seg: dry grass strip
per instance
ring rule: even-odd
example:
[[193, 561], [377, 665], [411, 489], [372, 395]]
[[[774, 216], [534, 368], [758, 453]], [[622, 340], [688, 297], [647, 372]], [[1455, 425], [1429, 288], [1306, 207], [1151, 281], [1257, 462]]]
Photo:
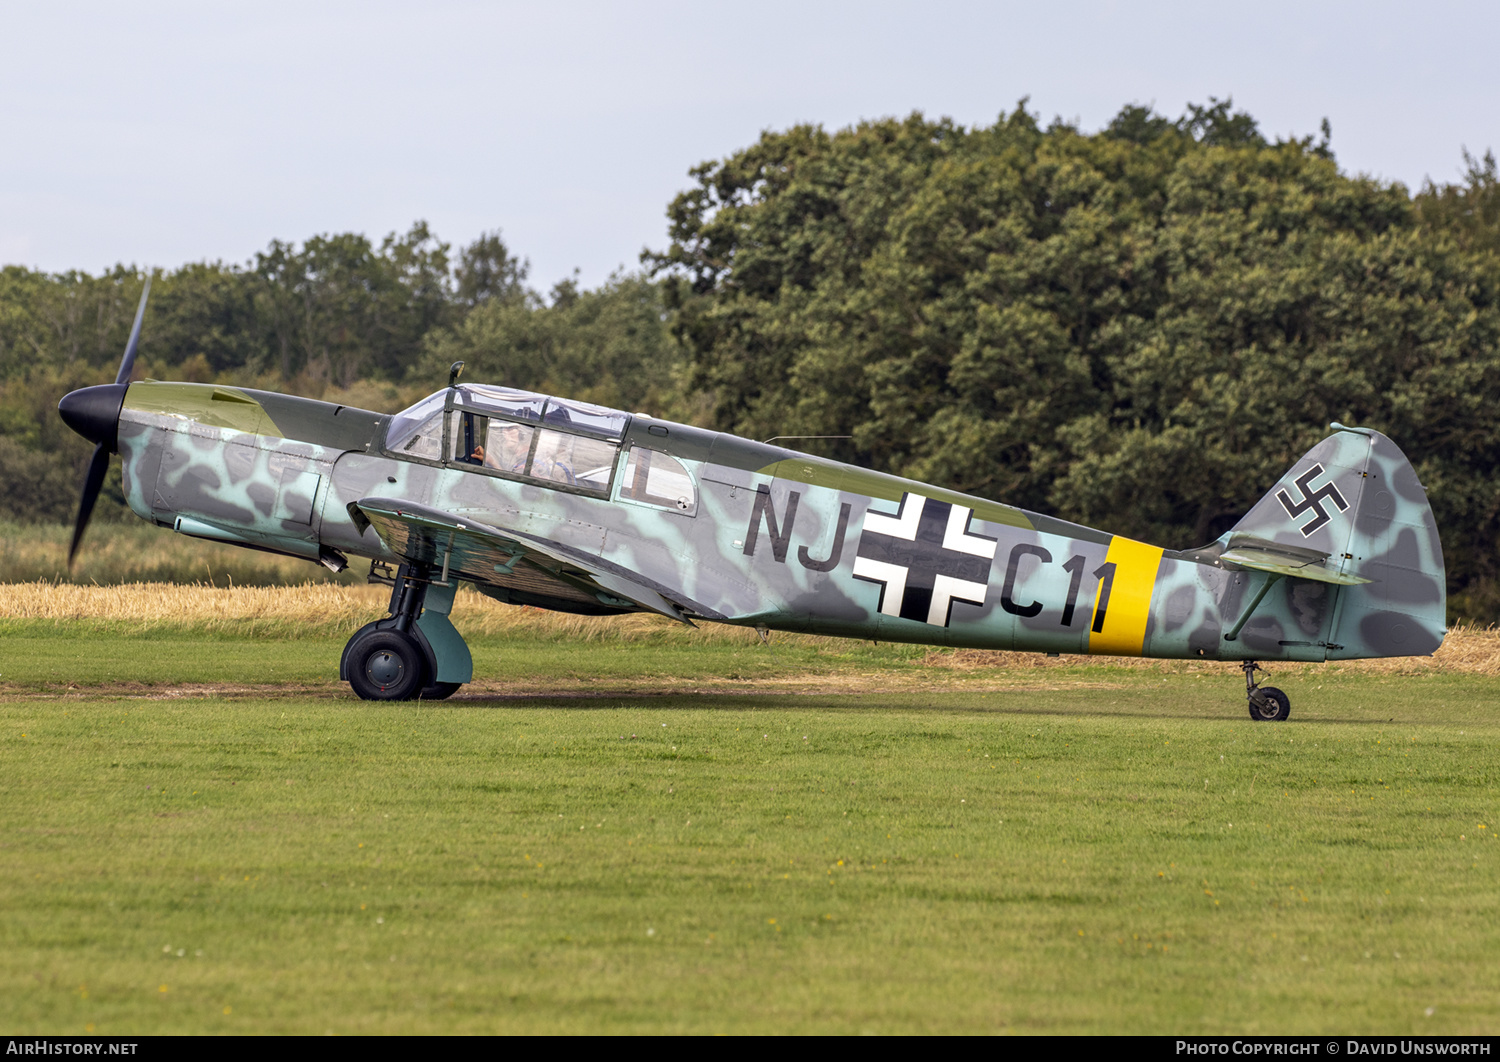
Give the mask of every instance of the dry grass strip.
[[366, 622], [369, 614], [383, 611], [390, 591], [374, 586], [305, 585], [301, 586], [216, 588], [203, 584], [142, 583], [100, 586], [32, 582], [0, 585], [0, 618], [63, 621], [92, 619], [138, 623], [214, 624], [225, 621], [255, 619]]
[[[1500, 675], [1500, 630], [1494, 627], [1458, 626], [1451, 629], [1436, 654], [1429, 657], [1407, 657], [1333, 662], [1326, 664], [1274, 663], [1276, 670], [1284, 674], [1289, 668], [1295, 672], [1321, 667], [1346, 668], [1354, 671], [1405, 675], [1431, 673], [1448, 673]], [[1225, 662], [1202, 660], [1158, 660], [1123, 657], [1048, 656], [1036, 653], [968, 649], [950, 650], [929, 650], [924, 662], [930, 666], [964, 670], [994, 669], [1015, 670], [1033, 669], [1040, 670], [1077, 667], [1084, 663], [1107, 668], [1156, 670], [1165, 673], [1221, 672]]]
[[[262, 587], [217, 587], [205, 584], [140, 583], [106, 586], [58, 584], [43, 582], [0, 584], [0, 620], [101, 621], [121, 623], [134, 630], [188, 626], [211, 632], [232, 632], [246, 628], [311, 627], [318, 630], [349, 631], [387, 614], [390, 588], [377, 585], [310, 584]], [[654, 614], [632, 614], [616, 617], [580, 616], [500, 603], [477, 592], [460, 590], [451, 617], [462, 630], [479, 634], [517, 634], [584, 641], [657, 639], [679, 637], [725, 641], [754, 641], [757, 635], [748, 629], [709, 624], [694, 630]]]

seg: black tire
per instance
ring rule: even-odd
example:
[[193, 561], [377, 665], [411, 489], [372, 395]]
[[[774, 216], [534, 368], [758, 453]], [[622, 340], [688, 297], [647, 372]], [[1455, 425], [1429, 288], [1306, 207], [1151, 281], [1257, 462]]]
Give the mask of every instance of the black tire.
[[402, 701], [414, 699], [428, 684], [428, 666], [425, 655], [415, 639], [394, 628], [357, 635], [347, 648], [347, 671], [349, 684], [359, 697], [366, 700]]
[[1260, 687], [1259, 692], [1265, 699], [1266, 705], [1263, 709], [1252, 700], [1249, 704], [1249, 714], [1255, 721], [1285, 721], [1290, 715], [1290, 700], [1284, 692], [1275, 687]]
[[450, 697], [462, 687], [463, 683], [443, 682], [435, 682], [420, 691], [419, 700], [444, 700]]

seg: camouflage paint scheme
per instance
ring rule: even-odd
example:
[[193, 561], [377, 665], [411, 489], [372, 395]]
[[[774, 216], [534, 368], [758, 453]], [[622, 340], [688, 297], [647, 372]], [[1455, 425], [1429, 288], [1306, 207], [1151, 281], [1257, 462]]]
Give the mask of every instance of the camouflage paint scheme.
[[[1440, 541], [1422, 486], [1400, 449], [1379, 432], [1341, 427], [1302, 458], [1235, 528], [1204, 549], [1167, 550], [1010, 506], [740, 438], [638, 415], [615, 414], [617, 452], [605, 492], [385, 450], [388, 416], [279, 394], [199, 384], [142, 382], [129, 385], [118, 427], [126, 495], [136, 515], [182, 532], [342, 565], [345, 555], [413, 564], [447, 592], [430, 594], [420, 624], [437, 650], [440, 680], [468, 681], [469, 653], [445, 616], [458, 579], [502, 600], [589, 613], [651, 610], [680, 619], [925, 644], [1070, 653], [1303, 661], [1433, 653], [1445, 634], [1445, 579]], [[631, 498], [626, 466], [646, 450], [674, 459], [689, 485], [679, 500]], [[451, 453], [463, 409], [482, 407], [482, 389], [458, 386], [428, 400], [444, 411], [445, 453]], [[489, 405], [490, 431], [504, 425]]]

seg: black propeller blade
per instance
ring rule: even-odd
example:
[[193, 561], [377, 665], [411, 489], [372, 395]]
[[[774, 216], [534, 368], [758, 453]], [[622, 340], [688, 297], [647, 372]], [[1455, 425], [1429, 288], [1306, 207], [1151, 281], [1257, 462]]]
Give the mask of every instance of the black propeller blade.
[[[109, 418], [108, 408], [114, 395], [99, 395], [107, 388], [86, 388], [64, 397], [59, 406], [60, 412], [68, 423], [82, 434], [98, 442], [87, 469], [68, 557], [68, 565], [71, 570], [78, 549], [91, 517], [108, 470], [110, 453], [117, 437], [115, 424], [102, 423]], [[133, 325], [114, 385], [109, 391], [117, 393], [121, 402], [135, 364], [143, 321], [152, 280], [148, 273]], [[117, 424], [119, 405], [113, 404], [113, 417]]]
[[152, 277], [148, 274], [130, 335], [115, 382], [117, 384], [128, 383], [135, 363], [144, 316], [150, 290]]
[[85, 476], [78, 515], [76, 520], [68, 557], [68, 566], [71, 571], [81, 540], [87, 527], [109, 466], [110, 453], [105, 444], [100, 444], [95, 449]]

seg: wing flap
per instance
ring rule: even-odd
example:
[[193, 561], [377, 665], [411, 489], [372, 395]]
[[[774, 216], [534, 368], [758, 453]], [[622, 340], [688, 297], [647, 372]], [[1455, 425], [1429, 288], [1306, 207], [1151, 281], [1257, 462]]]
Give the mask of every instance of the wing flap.
[[414, 502], [385, 498], [365, 498], [353, 504], [390, 549], [408, 562], [422, 565], [476, 583], [559, 597], [574, 602], [649, 610], [690, 625], [690, 620], [675, 603], [623, 570], [612, 570], [608, 563], [562, 544], [524, 532], [505, 530]]

